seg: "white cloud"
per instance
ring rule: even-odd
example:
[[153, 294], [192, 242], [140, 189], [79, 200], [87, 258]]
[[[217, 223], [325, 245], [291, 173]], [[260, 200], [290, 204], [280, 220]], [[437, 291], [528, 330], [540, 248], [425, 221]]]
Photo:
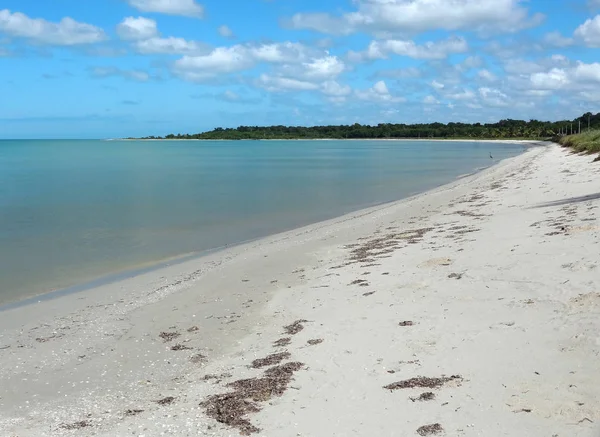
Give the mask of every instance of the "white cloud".
[[533, 73], [530, 78], [531, 83], [534, 89], [543, 90], [553, 90], [562, 88], [569, 84], [570, 80], [566, 71], [566, 70], [558, 68], [554, 68], [547, 72], [543, 72]]
[[186, 16], [200, 18], [204, 15], [204, 8], [194, 0], [127, 0], [131, 6], [145, 12], [153, 12], [174, 15]]
[[306, 59], [309, 53], [309, 49], [305, 46], [299, 43], [285, 42], [277, 43], [243, 46], [238, 46], [245, 50], [246, 50], [251, 57], [259, 61], [274, 63], [301, 62]]
[[570, 65], [570, 60], [563, 55], [553, 55], [547, 58], [533, 60], [515, 59], [510, 59], [505, 62], [504, 69], [507, 73], [518, 75], [528, 75], [539, 72], [544, 72], [552, 68], [559, 67], [561, 68]]
[[435, 80], [434, 79], [431, 83], [431, 86], [435, 89], [439, 91], [439, 90], [443, 90], [445, 87], [445, 85]]
[[302, 74], [306, 79], [325, 79], [338, 76], [340, 74], [345, 70], [345, 64], [335, 56], [326, 56], [326, 57], [314, 59], [308, 62], [301, 63], [304, 70]]
[[326, 95], [333, 97], [345, 97], [351, 94], [352, 90], [350, 86], [346, 85], [342, 85], [335, 81], [328, 81], [323, 83], [321, 87], [321, 91]]
[[96, 77], [101, 78], [116, 76], [140, 82], [145, 82], [150, 79], [150, 75], [146, 72], [139, 70], [124, 70], [112, 67], [93, 67], [91, 71], [92, 76]]
[[459, 66], [462, 71], [477, 68], [482, 66], [483, 62], [483, 61], [480, 57], [476, 56], [468, 56]]
[[586, 64], [582, 62], [578, 62], [573, 71], [573, 75], [575, 80], [582, 81], [586, 83], [600, 83], [600, 63]]
[[480, 79], [490, 82], [497, 80], [497, 77], [487, 69], [481, 69], [483, 70], [479, 70], [477, 74]]
[[378, 102], [395, 103], [404, 102], [406, 99], [402, 97], [393, 96], [389, 91], [388, 87], [384, 81], [377, 81], [373, 86], [373, 87], [366, 90], [357, 90], [356, 95], [359, 99]]
[[508, 96], [499, 90], [486, 87], [481, 87], [478, 91], [482, 101], [486, 106], [503, 107], [508, 106], [509, 102]]
[[572, 38], [565, 37], [559, 32], [551, 32], [546, 34], [543, 38], [543, 42], [544, 42], [550, 46], [557, 47], [566, 47], [572, 45], [574, 42]]
[[11, 13], [9, 9], [0, 10], [0, 31], [14, 37], [26, 38], [40, 44], [70, 46], [75, 45], [96, 43], [106, 39], [106, 35], [102, 29], [93, 25], [78, 22], [69, 17], [63, 18], [60, 22], [56, 23], [50, 22], [43, 19], [33, 19], [24, 14], [17, 12]]
[[572, 96], [574, 92], [583, 93], [588, 96], [596, 92], [600, 85], [600, 63], [595, 63], [587, 64], [580, 61], [575, 64], [560, 68], [552, 68], [548, 71], [538, 72], [531, 74], [527, 85], [529, 91], [550, 94], [555, 94], [559, 92], [564, 92]]
[[334, 16], [324, 13], [303, 13], [294, 15], [288, 23], [292, 28], [309, 29], [332, 34], [349, 34], [357, 31], [388, 32], [405, 34], [422, 32], [432, 30], [466, 30], [514, 32], [540, 23], [542, 15], [531, 16], [520, 0], [356, 0], [357, 10], [340, 16]]
[[578, 38], [582, 40], [587, 46], [592, 47], [600, 47], [600, 15], [598, 15], [592, 19], [589, 19], [583, 24], [576, 29], [574, 35]]
[[242, 46], [234, 46], [229, 48], [221, 47], [215, 49], [207, 55], [197, 56], [185, 56], [175, 62], [174, 68], [176, 73], [189, 80], [201, 80], [215, 76], [224, 73], [230, 73], [253, 67], [254, 61]]
[[391, 53], [400, 56], [405, 56], [417, 59], [441, 59], [446, 58], [449, 54], [466, 52], [469, 48], [464, 38], [454, 37], [446, 40], [435, 42], [427, 42], [422, 45], [417, 45], [413, 40], [394, 40], [372, 41], [366, 51], [358, 53], [352, 52], [349, 55], [350, 59], [358, 61], [365, 59], [371, 60], [387, 58]]
[[228, 26], [224, 25], [223, 25], [218, 28], [218, 32], [222, 37], [227, 38], [232, 38], [234, 37], [234, 33], [233, 32]]
[[158, 35], [157, 25], [155, 20], [149, 19], [142, 17], [126, 17], [117, 27], [116, 31], [120, 38], [126, 40], [143, 40], [152, 38]]
[[424, 103], [428, 105], [433, 105], [438, 104], [440, 103], [438, 99], [431, 95], [427, 95], [423, 100], [423, 104]]
[[[303, 73], [306, 78], [312, 77], [314, 79], [324, 75], [324, 73], [336, 71], [335, 63], [328, 61], [320, 61], [313, 59], [314, 52], [302, 44], [289, 42], [255, 45], [236, 45], [229, 47], [219, 47], [204, 55], [194, 56], [188, 55], [176, 61], [174, 65], [174, 72], [185, 79], [196, 81], [204, 80], [225, 73], [231, 73], [252, 68], [260, 62], [283, 65], [281, 77], [292, 76], [287, 74], [291, 69], [300, 79]], [[292, 69], [286, 64], [296, 64], [306, 62], [302, 67]]]
[[262, 74], [259, 79], [259, 85], [269, 91], [307, 91], [319, 89], [319, 85], [311, 82], [303, 81], [291, 78], [272, 76], [266, 74]]
[[472, 90], [468, 89], [464, 89], [462, 90], [450, 92], [446, 94], [445, 95], [446, 98], [454, 100], [466, 101], [475, 99], [476, 97], [475, 93]]
[[143, 54], [180, 54], [185, 55], [204, 54], [209, 50], [206, 44], [194, 41], [189, 41], [182, 38], [172, 37], [160, 37], [155, 20], [142, 17], [126, 17], [117, 27], [117, 33], [121, 39], [130, 41], [137, 52]]
[[182, 38], [171, 37], [165, 38], [156, 37], [145, 40], [137, 41], [133, 45], [140, 54], [176, 54], [191, 55], [204, 53], [208, 51], [208, 47], [206, 44], [194, 41], [188, 41]]

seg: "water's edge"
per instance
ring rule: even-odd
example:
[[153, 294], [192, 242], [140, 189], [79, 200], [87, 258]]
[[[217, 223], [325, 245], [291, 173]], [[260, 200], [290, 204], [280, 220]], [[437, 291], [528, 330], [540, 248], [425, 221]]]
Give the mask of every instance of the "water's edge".
[[501, 165], [506, 162], [522, 156], [529, 148], [543, 146], [549, 144], [541, 142], [521, 142], [526, 148], [521, 154], [496, 162], [492, 165], [479, 168], [474, 172], [459, 176], [452, 180], [420, 192], [415, 192], [394, 200], [377, 203], [344, 213], [344, 214], [317, 221], [300, 226], [223, 246], [213, 248], [198, 252], [172, 257], [167, 260], [161, 260], [146, 266], [110, 273], [94, 279], [75, 285], [60, 289], [42, 293], [19, 300], [0, 304], [0, 312], [22, 307], [37, 303], [51, 300], [66, 296], [91, 290], [101, 286], [115, 283], [168, 267], [199, 259], [241, 246], [250, 243], [257, 242], [315, 225], [322, 224], [348, 216], [365, 213], [398, 203], [407, 201], [413, 198], [458, 184], [462, 183], [468, 178]]

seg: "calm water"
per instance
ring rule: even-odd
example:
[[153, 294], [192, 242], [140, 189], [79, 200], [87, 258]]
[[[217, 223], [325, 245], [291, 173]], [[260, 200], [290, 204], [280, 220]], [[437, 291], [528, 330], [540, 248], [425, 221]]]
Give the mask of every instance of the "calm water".
[[138, 267], [183, 254], [203, 251], [289, 229], [379, 203], [398, 199], [437, 186], [492, 163], [488, 153], [493, 153], [494, 161], [522, 153], [523, 146], [480, 143], [357, 141], [143, 142], [87, 141], [0, 141], [0, 302], [7, 302], [80, 283], [112, 273]]

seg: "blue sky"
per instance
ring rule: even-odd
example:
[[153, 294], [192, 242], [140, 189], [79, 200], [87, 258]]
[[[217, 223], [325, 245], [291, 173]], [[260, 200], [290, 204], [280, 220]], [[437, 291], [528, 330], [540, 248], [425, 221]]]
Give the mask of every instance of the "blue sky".
[[587, 111], [600, 112], [600, 0], [161, 0], [0, 0], [0, 138], [101, 138], [199, 132], [221, 126], [285, 124], [289, 125], [407, 123], [439, 121], [487, 122], [507, 118], [550, 120], [575, 117]]

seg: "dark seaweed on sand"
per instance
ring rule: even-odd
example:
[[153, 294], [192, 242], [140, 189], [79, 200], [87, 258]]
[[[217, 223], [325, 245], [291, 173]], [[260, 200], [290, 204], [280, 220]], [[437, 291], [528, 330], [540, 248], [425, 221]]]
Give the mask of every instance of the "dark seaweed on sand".
[[292, 355], [288, 352], [280, 352], [282, 353], [272, 354], [266, 357], [261, 359], [255, 359], [252, 363], [252, 368], [260, 368], [275, 365], [280, 363], [281, 361], [289, 359]]
[[298, 320], [293, 323], [284, 327], [286, 334], [290, 335], [294, 335], [298, 333], [304, 329], [303, 323], [307, 323], [309, 321], [307, 320]]
[[421, 436], [427, 436], [432, 435], [439, 434], [443, 432], [443, 430], [442, 426], [438, 423], [434, 424], [432, 424], [423, 426], [417, 429], [417, 433]]
[[431, 378], [427, 377], [417, 377], [402, 381], [396, 382], [383, 387], [386, 389], [393, 390], [401, 389], [418, 388], [439, 388], [451, 381], [456, 380], [462, 380], [462, 376], [454, 375], [450, 377]]
[[246, 418], [248, 414], [260, 412], [259, 402], [265, 402], [276, 396], [281, 396], [285, 391], [292, 380], [293, 374], [304, 366], [301, 362], [291, 362], [285, 364], [272, 367], [264, 372], [263, 377], [239, 380], [226, 385], [235, 391], [211, 396], [205, 401], [200, 404], [205, 410], [208, 416], [222, 423], [238, 429], [242, 435], [248, 435], [261, 431]]

